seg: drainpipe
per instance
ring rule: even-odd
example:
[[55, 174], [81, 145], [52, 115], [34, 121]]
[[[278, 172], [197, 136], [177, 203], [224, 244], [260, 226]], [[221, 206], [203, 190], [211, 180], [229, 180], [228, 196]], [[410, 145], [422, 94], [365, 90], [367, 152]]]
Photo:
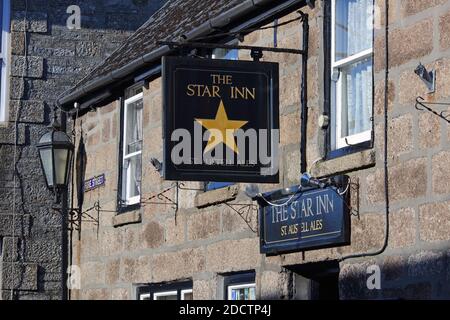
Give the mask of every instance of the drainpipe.
[[388, 148], [389, 112], [388, 108], [389, 88], [389, 76], [390, 72], [389, 55], [389, 22], [389, 12], [390, 14], [389, 0], [385, 0], [384, 4], [385, 6], [385, 36], [384, 51], [385, 55], [384, 60], [385, 67], [384, 76], [384, 161], [383, 165], [384, 169], [384, 185], [385, 207], [385, 212], [384, 239], [382, 247], [375, 251], [363, 253], [357, 253], [344, 256], [338, 259], [339, 262], [349, 259], [361, 258], [375, 256], [382, 254], [387, 249], [389, 242], [390, 216], [389, 179], [388, 154]]
[[307, 94], [307, 69], [309, 34], [309, 29], [308, 14], [302, 13], [302, 24], [303, 34], [302, 32], [304, 54], [302, 56], [302, 66], [301, 89], [301, 113], [300, 117], [301, 123], [300, 159], [301, 174], [307, 171], [307, 159], [306, 155], [307, 145], [307, 125], [308, 117]]
[[[69, 212], [68, 207], [68, 199], [69, 201], [68, 192], [68, 187], [63, 189], [61, 196], [61, 221], [62, 225], [61, 228], [61, 232], [62, 260], [62, 277], [61, 300], [68, 300], [67, 279], [67, 273], [69, 256], [68, 253], [69, 250], [68, 245], [68, 216]], [[60, 112], [61, 130], [66, 133], [67, 127], [67, 116], [65, 112]]]

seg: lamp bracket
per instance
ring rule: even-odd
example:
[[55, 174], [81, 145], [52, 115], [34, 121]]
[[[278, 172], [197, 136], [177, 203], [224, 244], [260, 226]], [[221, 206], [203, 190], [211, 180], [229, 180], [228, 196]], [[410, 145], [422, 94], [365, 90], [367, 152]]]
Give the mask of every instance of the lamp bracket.
[[[81, 228], [82, 222], [93, 223], [97, 228], [97, 234], [99, 229], [99, 218], [100, 212], [113, 212], [109, 210], [103, 210], [100, 205], [100, 201], [96, 201], [93, 206], [83, 211], [78, 208], [69, 208], [69, 214], [68, 221], [70, 225], [68, 230], [72, 230], [78, 231], [79, 240], [81, 237]], [[91, 211], [96, 213], [94, 214], [90, 213]]]

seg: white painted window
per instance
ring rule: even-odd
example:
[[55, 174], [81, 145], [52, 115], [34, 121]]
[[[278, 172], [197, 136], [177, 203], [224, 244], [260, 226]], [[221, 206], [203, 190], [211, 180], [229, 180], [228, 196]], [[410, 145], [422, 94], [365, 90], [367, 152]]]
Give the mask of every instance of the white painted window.
[[124, 205], [132, 205], [140, 202], [141, 194], [142, 162], [142, 144], [143, 138], [142, 127], [143, 105], [143, 93], [140, 93], [125, 100], [124, 107], [123, 145], [122, 182], [122, 201]]
[[181, 290], [181, 300], [193, 300], [193, 290], [191, 289], [187, 289], [185, 290]]
[[140, 300], [150, 300], [151, 298], [151, 297], [150, 293], [146, 293], [144, 294], [140, 294], [139, 299]]
[[[216, 59], [233, 60], [239, 60], [238, 50], [236, 49], [230, 49], [216, 48], [218, 49], [214, 49], [212, 53], [212, 59]], [[232, 42], [228, 44], [237, 45], [238, 43], [236, 42]]]
[[[153, 295], [153, 300], [177, 300], [178, 298], [178, 292], [178, 290], [171, 291], [155, 292]], [[193, 300], [193, 290], [191, 289], [183, 289], [185, 290], [181, 290], [180, 294], [181, 300]]]
[[178, 295], [177, 297], [178, 292], [176, 291], [166, 291], [162, 292], [155, 292], [153, 295], [153, 300], [177, 300]]
[[227, 294], [228, 300], [256, 300], [256, 284], [254, 283], [244, 283], [246, 284], [229, 285], [227, 288], [228, 292]]
[[8, 101], [9, 79], [8, 73], [9, 69], [9, 51], [10, 44], [9, 40], [10, 30], [10, 0], [0, 0], [0, 16], [2, 29], [1, 32], [0, 58], [1, 62], [0, 83], [0, 122], [4, 122], [8, 120]]
[[332, 150], [339, 149], [371, 140], [372, 127], [373, 83], [373, 0], [331, 0], [332, 7], [331, 72], [332, 95], [331, 112], [331, 122], [332, 128], [331, 132]]
[[[177, 291], [165, 291], [163, 292], [155, 292], [153, 295], [153, 299], [156, 300], [177, 300]], [[184, 289], [186, 290], [181, 290], [181, 300], [193, 300], [193, 290], [191, 289]], [[145, 294], [140, 294], [139, 299], [140, 300], [151, 300], [151, 294], [149, 293], [143, 293]]]
[[138, 291], [137, 298], [140, 300], [193, 300], [193, 289], [191, 280], [187, 281], [170, 283], [150, 284], [143, 286], [137, 287]]

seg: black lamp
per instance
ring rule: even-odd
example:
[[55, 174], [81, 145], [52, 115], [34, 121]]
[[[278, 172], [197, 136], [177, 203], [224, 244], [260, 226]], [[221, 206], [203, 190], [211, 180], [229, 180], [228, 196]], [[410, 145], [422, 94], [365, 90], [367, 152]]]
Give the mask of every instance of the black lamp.
[[301, 186], [304, 187], [315, 187], [322, 188], [326, 187], [326, 183], [316, 178], [312, 177], [309, 173], [305, 172], [306, 173], [303, 173], [300, 179], [301, 181]]
[[54, 119], [49, 132], [43, 135], [36, 146], [38, 150], [42, 168], [48, 188], [54, 191], [57, 200], [61, 190], [65, 190], [67, 188], [68, 182], [70, 163], [72, 158], [74, 147], [67, 134], [60, 130], [60, 128], [55, 119]]

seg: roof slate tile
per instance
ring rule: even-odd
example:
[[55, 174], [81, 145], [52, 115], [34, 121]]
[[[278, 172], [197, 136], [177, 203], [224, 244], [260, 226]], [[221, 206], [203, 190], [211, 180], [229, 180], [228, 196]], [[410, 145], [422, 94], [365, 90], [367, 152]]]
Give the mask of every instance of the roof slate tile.
[[199, 26], [207, 20], [220, 14], [241, 3], [243, 0], [170, 0], [149, 18], [149, 20], [145, 23], [105, 60], [75, 86], [69, 91], [73, 91], [79, 87], [97, 78], [105, 75], [112, 71], [120, 68], [157, 48], [157, 41], [171, 41], [175, 40], [185, 33]]

